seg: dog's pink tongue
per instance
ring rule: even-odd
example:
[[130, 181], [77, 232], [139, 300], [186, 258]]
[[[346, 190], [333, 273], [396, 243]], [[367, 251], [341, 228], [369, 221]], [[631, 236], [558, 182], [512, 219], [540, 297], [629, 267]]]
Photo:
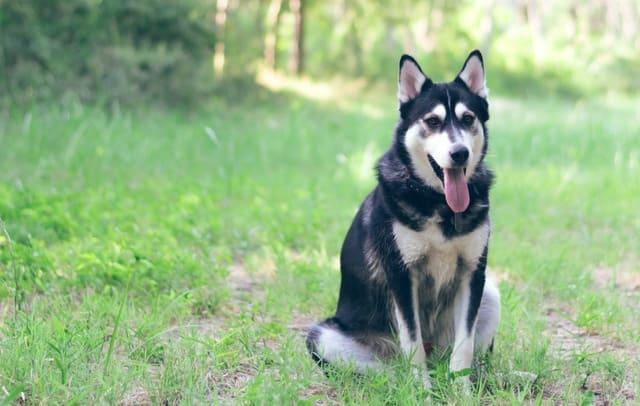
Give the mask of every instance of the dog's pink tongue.
[[464, 212], [468, 206], [470, 201], [468, 188], [463, 169], [461, 168], [457, 168], [455, 169], [444, 169], [444, 184], [445, 198], [448, 205], [453, 211], [457, 213]]

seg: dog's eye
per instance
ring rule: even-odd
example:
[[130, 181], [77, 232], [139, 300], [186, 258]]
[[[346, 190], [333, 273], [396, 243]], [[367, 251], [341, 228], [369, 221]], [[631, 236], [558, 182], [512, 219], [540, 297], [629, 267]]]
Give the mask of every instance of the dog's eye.
[[440, 118], [433, 116], [430, 117], [425, 119], [424, 121], [427, 125], [428, 127], [432, 129], [436, 129], [439, 128], [442, 122], [441, 122]]
[[462, 118], [461, 120], [463, 125], [467, 126], [471, 126], [474, 122], [475, 121], [475, 117], [471, 114], [467, 113], [465, 113]]

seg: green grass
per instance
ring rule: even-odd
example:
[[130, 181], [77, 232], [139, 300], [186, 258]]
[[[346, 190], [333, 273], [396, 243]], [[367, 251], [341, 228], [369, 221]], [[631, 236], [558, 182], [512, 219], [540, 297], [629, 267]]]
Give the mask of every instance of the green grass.
[[[347, 372], [328, 379], [319, 372], [305, 353], [300, 326], [333, 313], [339, 284], [337, 258], [341, 241], [361, 200], [374, 184], [372, 167], [378, 155], [388, 146], [395, 119], [393, 92], [383, 97], [314, 102], [295, 95], [265, 94], [256, 102], [217, 103], [193, 113], [153, 110], [107, 112], [81, 106], [52, 106], [0, 113], [0, 369], [0, 403], [25, 399], [28, 404], [143, 403], [164, 404], [242, 403], [279, 404], [328, 402], [423, 404], [426, 395], [403, 362], [394, 363], [386, 373], [359, 378]], [[494, 355], [485, 360], [475, 392], [466, 397], [456, 391], [446, 370], [446, 358], [431, 358], [435, 387], [431, 400], [452, 403], [521, 403], [525, 401], [582, 404], [605, 398], [621, 404], [640, 393], [637, 349], [640, 344], [640, 308], [637, 293], [612, 284], [600, 285], [593, 279], [596, 268], [637, 275], [640, 246], [640, 142], [639, 104], [633, 100], [617, 105], [600, 102], [571, 103], [553, 100], [496, 100], [492, 104], [490, 162], [498, 177], [492, 197], [493, 228], [489, 267], [502, 276], [503, 317]], [[581, 331], [594, 337], [577, 337], [570, 351], [557, 355], [553, 334], [546, 335], [550, 307]], [[593, 351], [579, 344], [585, 339], [597, 339], [607, 351]], [[253, 282], [229, 280], [230, 269], [247, 274]], [[523, 378], [518, 371], [537, 374], [535, 383]], [[584, 383], [597, 376], [600, 387]]]

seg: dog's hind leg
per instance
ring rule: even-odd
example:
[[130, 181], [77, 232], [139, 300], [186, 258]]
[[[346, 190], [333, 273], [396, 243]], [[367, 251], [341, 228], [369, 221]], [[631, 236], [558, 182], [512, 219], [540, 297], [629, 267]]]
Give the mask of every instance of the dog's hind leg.
[[340, 326], [339, 322], [335, 318], [330, 318], [325, 321], [315, 325], [310, 330], [306, 339], [306, 345], [312, 357], [316, 363], [323, 368], [329, 364], [338, 364], [354, 368], [355, 371], [363, 373], [372, 370], [380, 370], [381, 364], [377, 358], [373, 348], [359, 341], [354, 337], [346, 332]]
[[492, 279], [487, 277], [484, 288], [483, 294], [478, 312], [476, 327], [475, 345], [476, 351], [483, 352], [492, 349], [497, 328], [500, 318], [500, 295], [497, 287], [495, 283]]

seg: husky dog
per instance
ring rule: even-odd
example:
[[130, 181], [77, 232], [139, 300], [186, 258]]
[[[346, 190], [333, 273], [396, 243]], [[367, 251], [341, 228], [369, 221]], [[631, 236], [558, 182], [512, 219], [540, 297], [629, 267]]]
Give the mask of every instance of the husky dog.
[[341, 284], [336, 315], [313, 326], [307, 336], [306, 345], [314, 360], [320, 365], [347, 363], [360, 372], [381, 367], [381, 361], [396, 353], [398, 340], [402, 352], [416, 368], [426, 388], [430, 386], [425, 359], [429, 346], [451, 348], [450, 371], [459, 371], [471, 367], [474, 352], [482, 352], [492, 348], [500, 316], [500, 298], [496, 285], [485, 274], [490, 230], [489, 195], [493, 175], [485, 165], [488, 135], [486, 124], [489, 116], [483, 57], [477, 49], [469, 55], [457, 77], [450, 83], [434, 83], [411, 56], [404, 55], [400, 58], [398, 93], [400, 118], [395, 130], [392, 145], [377, 163], [377, 186], [362, 203], [348, 232], [341, 251]]

